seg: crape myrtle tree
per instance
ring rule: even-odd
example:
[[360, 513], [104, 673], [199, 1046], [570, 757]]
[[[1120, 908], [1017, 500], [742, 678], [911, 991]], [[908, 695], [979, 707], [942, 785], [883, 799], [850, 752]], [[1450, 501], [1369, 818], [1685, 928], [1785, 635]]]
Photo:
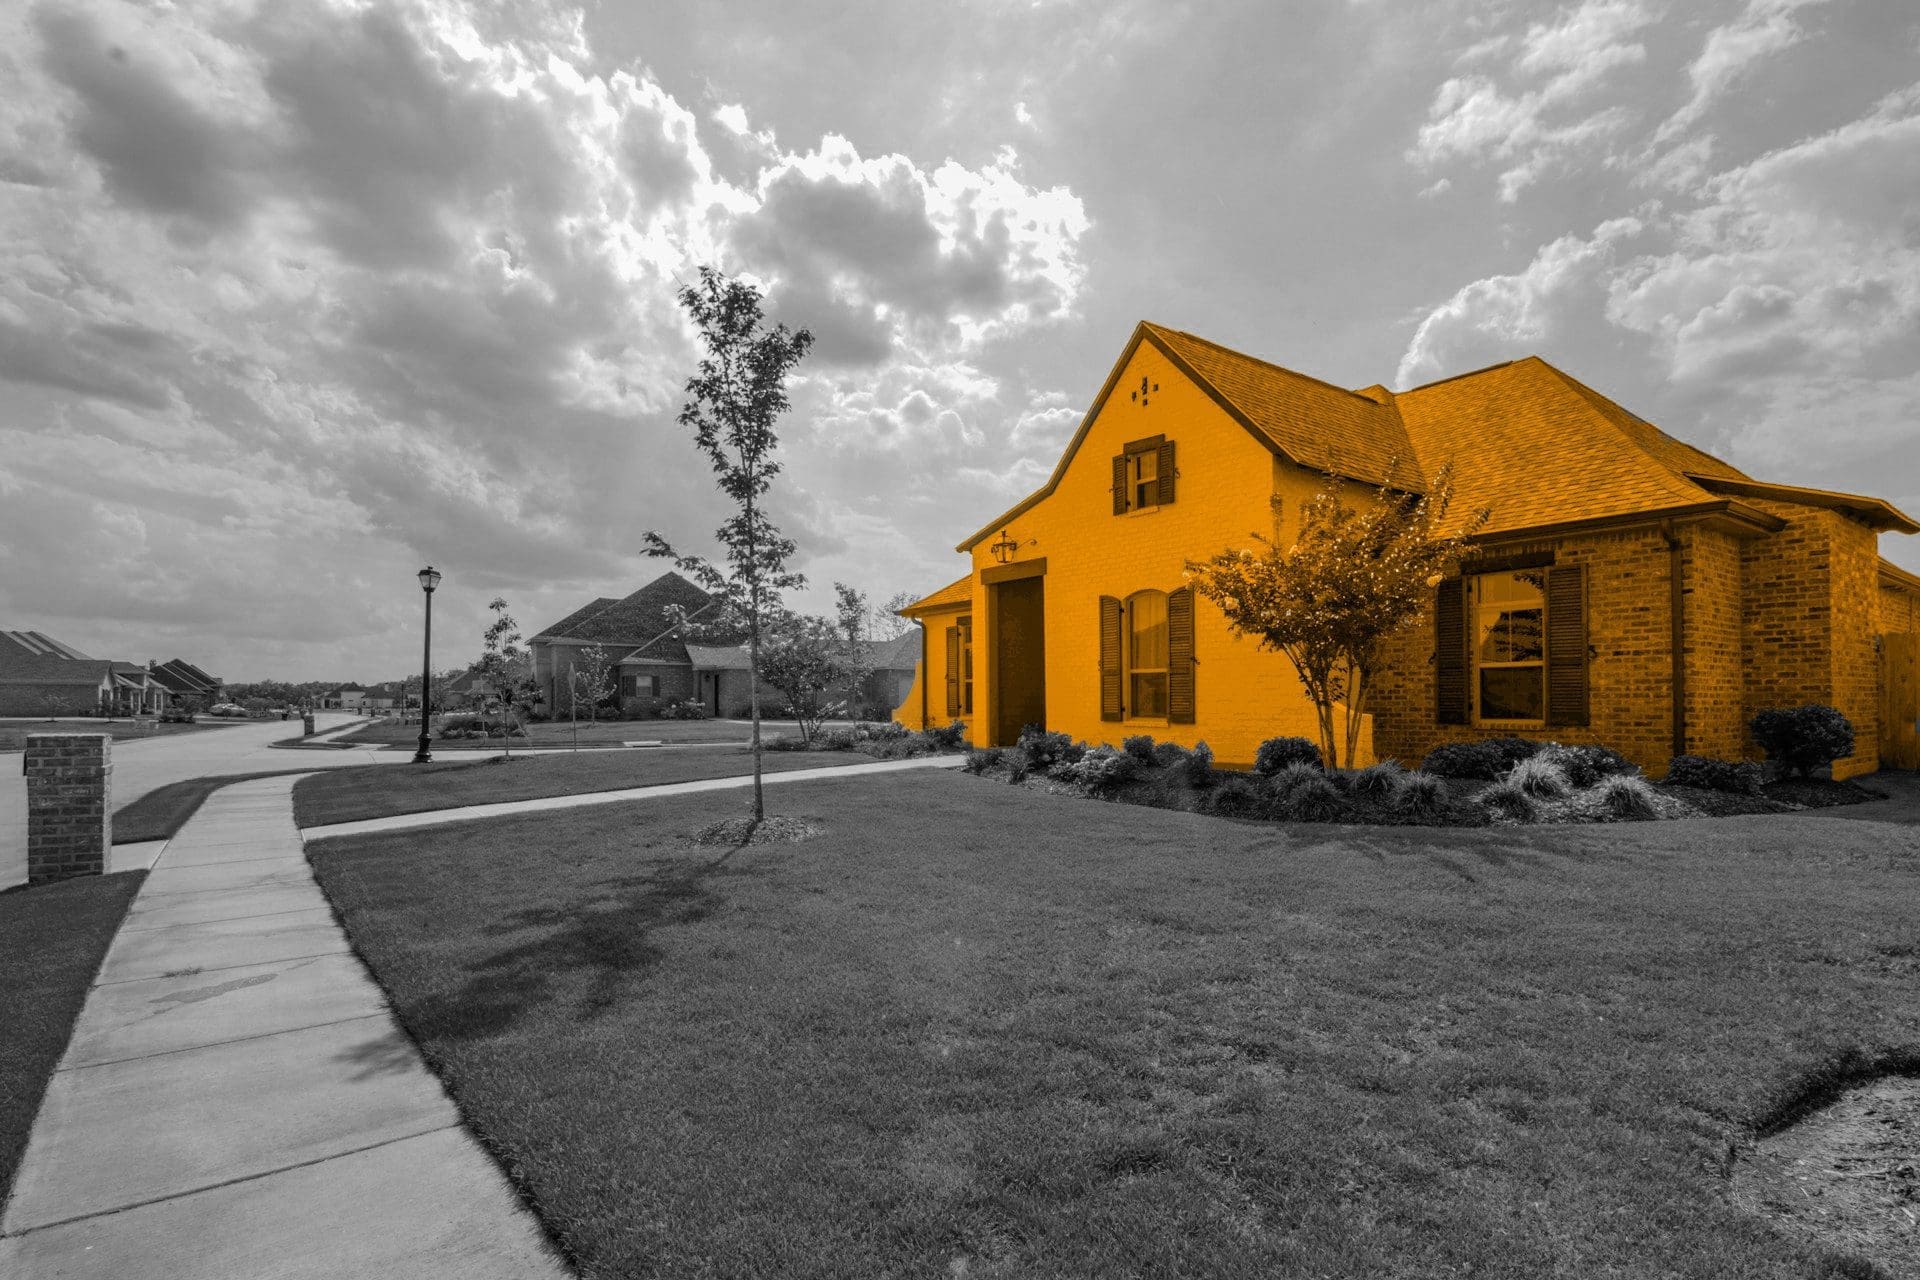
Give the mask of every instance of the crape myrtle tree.
[[596, 723], [599, 706], [613, 695], [617, 676], [611, 655], [603, 645], [595, 643], [578, 652], [570, 663], [568, 679], [569, 706], [574, 749], [578, 750], [578, 720], [582, 706], [586, 708], [590, 723]]
[[[1451, 465], [1442, 467], [1424, 495], [1414, 496], [1395, 488], [1391, 463], [1387, 479], [1364, 507], [1348, 501], [1341, 478], [1330, 474], [1321, 490], [1303, 505], [1298, 540], [1288, 549], [1256, 534], [1261, 549], [1228, 549], [1203, 562], [1188, 562], [1187, 576], [1195, 590], [1221, 608], [1232, 631], [1288, 656], [1317, 712], [1322, 759], [1352, 768], [1373, 679], [1382, 668], [1385, 641], [1422, 614], [1434, 586], [1491, 513], [1482, 510], [1450, 536], [1439, 533], [1454, 492]], [[1339, 734], [1335, 707], [1343, 704], [1347, 712], [1344, 735]], [[1335, 750], [1344, 737], [1344, 756]]]
[[521, 728], [522, 710], [532, 707], [538, 686], [522, 667], [521, 634], [504, 598], [496, 598], [487, 606], [496, 616], [483, 635], [483, 653], [475, 667], [480, 682], [486, 687], [489, 703], [499, 703], [505, 716], [503, 739], [505, 755], [511, 759], [511, 737], [515, 728]]
[[769, 520], [762, 501], [777, 474], [775, 421], [789, 406], [785, 379], [813, 344], [810, 332], [764, 323], [758, 289], [703, 265], [698, 285], [682, 289], [678, 298], [693, 321], [706, 352], [686, 384], [687, 400], [679, 416], [709, 459], [721, 490], [736, 508], [716, 533], [725, 550], [724, 569], [699, 556], [682, 556], [655, 530], [644, 535], [648, 554], [668, 558], [726, 604], [747, 626], [753, 754], [752, 821], [764, 819], [760, 682], [762, 632], [768, 615], [779, 608], [783, 591], [804, 586], [804, 577], [786, 567], [797, 546]]
[[834, 713], [833, 691], [846, 686], [852, 672], [847, 660], [848, 646], [837, 624], [820, 617], [782, 611], [767, 618], [758, 666], [763, 680], [787, 699], [798, 724], [803, 742], [810, 743], [817, 735], [822, 721]]

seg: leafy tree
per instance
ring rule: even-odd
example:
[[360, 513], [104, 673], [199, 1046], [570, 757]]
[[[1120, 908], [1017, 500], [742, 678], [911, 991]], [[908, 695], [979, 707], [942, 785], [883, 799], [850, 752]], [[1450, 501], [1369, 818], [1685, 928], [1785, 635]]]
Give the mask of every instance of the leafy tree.
[[873, 611], [871, 632], [875, 638], [885, 640], [895, 639], [912, 628], [914, 624], [899, 616], [899, 612], [920, 597], [912, 591], [901, 591], [891, 596]]
[[488, 606], [496, 617], [483, 634], [483, 654], [476, 665], [480, 680], [487, 688], [490, 701], [500, 704], [506, 718], [504, 738], [506, 757], [511, 758], [511, 736], [516, 727], [523, 731], [522, 714], [533, 702], [538, 693], [537, 685], [522, 664], [521, 634], [504, 598], [495, 598]]
[[844, 679], [849, 689], [849, 705], [854, 716], [863, 718], [867, 713], [871, 679], [874, 670], [870, 642], [873, 617], [866, 595], [845, 583], [835, 582], [836, 604], [836, 627], [845, 649], [843, 660]]
[[614, 693], [617, 676], [611, 655], [603, 645], [596, 643], [577, 653], [569, 666], [568, 681], [569, 705], [574, 749], [578, 750], [578, 719], [581, 706], [587, 707], [590, 723], [596, 722], [598, 707]]
[[755, 824], [764, 817], [759, 663], [763, 629], [785, 590], [804, 586], [804, 577], [785, 567], [797, 547], [769, 520], [761, 503], [780, 467], [773, 455], [778, 443], [773, 424], [790, 405], [784, 384], [790, 371], [804, 356], [813, 341], [808, 330], [789, 331], [784, 324], [765, 326], [758, 289], [703, 265], [698, 286], [685, 287], [678, 297], [696, 326], [707, 353], [686, 385], [688, 397], [678, 421], [694, 430], [697, 444], [709, 458], [721, 490], [737, 508], [716, 534], [726, 550], [724, 570], [699, 556], [682, 556], [654, 530], [645, 534], [647, 553], [668, 558], [725, 601], [747, 624], [754, 770], [752, 816]]
[[[1339, 477], [1329, 476], [1326, 485], [1302, 507], [1299, 539], [1288, 549], [1256, 534], [1262, 550], [1228, 549], [1203, 562], [1189, 562], [1186, 573], [1195, 590], [1220, 607], [1235, 635], [1255, 637], [1262, 646], [1284, 653], [1292, 662], [1317, 712], [1323, 759], [1352, 766], [1373, 677], [1382, 669], [1384, 641], [1423, 613], [1435, 585], [1468, 538], [1484, 524], [1490, 512], [1482, 509], [1458, 532], [1444, 536], [1438, 532], [1454, 494], [1451, 467], [1442, 467], [1424, 496], [1413, 498], [1391, 487], [1392, 467], [1388, 479], [1364, 508], [1348, 502]], [[1336, 703], [1347, 707], [1344, 758], [1336, 752]]]
[[840, 705], [831, 697], [835, 690], [846, 686], [851, 673], [846, 658], [848, 647], [839, 626], [821, 617], [783, 612], [767, 620], [758, 664], [763, 680], [786, 698], [799, 725], [803, 742], [812, 742], [821, 724]]

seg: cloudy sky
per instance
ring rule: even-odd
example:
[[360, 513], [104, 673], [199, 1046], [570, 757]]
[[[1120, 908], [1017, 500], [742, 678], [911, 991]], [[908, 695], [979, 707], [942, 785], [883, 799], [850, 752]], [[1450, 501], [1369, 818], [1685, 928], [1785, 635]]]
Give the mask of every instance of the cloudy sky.
[[[0, 11], [0, 627], [41, 629], [104, 657], [187, 657], [229, 678], [383, 678], [418, 663], [419, 565], [447, 573], [436, 607], [437, 666], [473, 656], [489, 598], [504, 594], [529, 632], [597, 595], [623, 595], [662, 568], [637, 553], [646, 528], [701, 548], [723, 515], [705, 465], [674, 418], [696, 353], [673, 296], [705, 261], [765, 282], [774, 314], [817, 335], [793, 395], [777, 509], [823, 605], [836, 578], [884, 595], [941, 586], [965, 567], [950, 546], [1041, 480], [1139, 318], [1171, 324], [1341, 384], [1403, 387], [1532, 351], [1761, 478], [1875, 493], [1920, 513], [1920, 13], [1909, 0], [1520, 0], [904, 3], [496, 4], [62, 0]], [[1889, 558], [1920, 570], [1920, 540], [1886, 536]]]

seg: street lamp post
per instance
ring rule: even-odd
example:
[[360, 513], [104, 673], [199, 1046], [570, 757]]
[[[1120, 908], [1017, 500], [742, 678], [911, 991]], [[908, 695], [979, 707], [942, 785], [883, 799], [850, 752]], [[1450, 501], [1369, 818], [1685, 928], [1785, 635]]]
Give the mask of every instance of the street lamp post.
[[[424, 632], [420, 731], [417, 751], [412, 763], [431, 763], [429, 720], [428, 713], [431, 676], [431, 597], [443, 576], [429, 565], [417, 574], [425, 596], [425, 627]], [[404, 689], [401, 697], [404, 703]]]

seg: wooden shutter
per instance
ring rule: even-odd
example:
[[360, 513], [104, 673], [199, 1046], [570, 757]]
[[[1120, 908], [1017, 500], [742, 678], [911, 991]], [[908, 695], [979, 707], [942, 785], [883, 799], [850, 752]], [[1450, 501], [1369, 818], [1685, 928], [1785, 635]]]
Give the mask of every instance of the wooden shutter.
[[1112, 461], [1112, 485], [1113, 515], [1124, 515], [1129, 509], [1127, 454], [1115, 455]]
[[945, 676], [946, 702], [946, 714], [950, 717], [959, 716], [962, 712], [960, 663], [961, 659], [961, 641], [959, 626], [948, 626], [945, 631], [946, 653]]
[[1194, 595], [1191, 587], [1182, 587], [1168, 594], [1169, 647], [1168, 652], [1168, 718], [1170, 723], [1191, 724], [1196, 720], [1194, 637]]
[[1585, 590], [1583, 565], [1551, 567], [1546, 574], [1547, 658], [1547, 725], [1556, 727], [1589, 725], [1589, 686], [1587, 670], [1588, 639], [1585, 618]]
[[1115, 597], [1101, 596], [1099, 600], [1099, 632], [1100, 713], [1102, 721], [1118, 721], [1123, 718], [1122, 671], [1122, 634], [1123, 618], [1121, 602]]
[[1157, 501], [1159, 505], [1169, 505], [1175, 500], [1175, 476], [1174, 445], [1173, 441], [1164, 441], [1158, 446], [1157, 471]]
[[1437, 697], [1436, 722], [1443, 725], [1468, 724], [1470, 717], [1468, 634], [1465, 615], [1465, 580], [1449, 579], [1438, 584], [1435, 613], [1435, 680]]

